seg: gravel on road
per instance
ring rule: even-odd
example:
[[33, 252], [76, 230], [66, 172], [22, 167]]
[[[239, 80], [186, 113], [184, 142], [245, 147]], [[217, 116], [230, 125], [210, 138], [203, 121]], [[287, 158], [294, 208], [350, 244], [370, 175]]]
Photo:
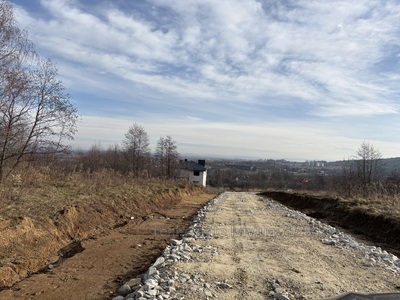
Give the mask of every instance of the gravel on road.
[[119, 295], [113, 300], [132, 299], [230, 299], [320, 299], [346, 292], [400, 292], [400, 259], [382, 249], [358, 240], [329, 225], [323, 223], [300, 212], [292, 210], [274, 201], [249, 192], [225, 192], [214, 199], [200, 210], [187, 231], [180, 240], [173, 239], [163, 253], [146, 273], [125, 283], [119, 290]]

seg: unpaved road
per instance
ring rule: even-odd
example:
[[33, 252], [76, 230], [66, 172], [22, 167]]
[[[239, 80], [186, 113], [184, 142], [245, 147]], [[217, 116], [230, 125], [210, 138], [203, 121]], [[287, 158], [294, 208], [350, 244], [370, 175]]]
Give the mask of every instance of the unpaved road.
[[[400, 292], [400, 275], [380, 267], [368, 267], [364, 255], [357, 250], [322, 244], [320, 234], [313, 232], [312, 227], [304, 218], [287, 217], [287, 212], [269, 207], [267, 200], [252, 193], [228, 193], [223, 194], [212, 209], [205, 216], [205, 228], [213, 237], [208, 240], [196, 240], [196, 244], [215, 247], [218, 251], [219, 255], [201, 254], [193, 254], [193, 259], [188, 262], [178, 262], [169, 267], [174, 272], [200, 276], [212, 285], [218, 282], [228, 283], [233, 288], [213, 289], [212, 293], [220, 299], [267, 299], [272, 291], [288, 292], [291, 299], [317, 299], [334, 296], [340, 293], [355, 291], [368, 293], [375, 292]], [[179, 289], [186, 299], [208, 299], [203, 290], [190, 289], [190, 284], [187, 289]], [[275, 288], [271, 285], [275, 282], [279, 283]]]
[[[170, 239], [179, 237], [185, 230], [189, 223], [190, 218], [205, 204], [215, 196], [207, 193], [198, 195], [185, 197], [182, 201], [172, 207], [147, 216], [145, 219], [131, 220], [124, 226], [113, 230], [103, 235], [81, 242], [85, 250], [66, 260], [55, 268], [44, 273], [36, 274], [18, 283], [10, 289], [0, 291], [0, 300], [21, 299], [78, 299], [99, 300], [110, 299], [114, 297], [117, 289], [126, 279], [143, 273], [148, 267], [161, 253]], [[155, 234], [160, 232], [164, 234]]]
[[[187, 274], [197, 279], [185, 282], [175, 281], [175, 291], [186, 299], [211, 299], [204, 289], [194, 288], [199, 278], [208, 283], [207, 292], [211, 288], [212, 298], [217, 295], [219, 299], [241, 299], [246, 300], [267, 299], [271, 292], [288, 292], [291, 299], [318, 299], [349, 291], [370, 292], [400, 292], [400, 273], [391, 272], [382, 268], [366, 266], [366, 259], [359, 251], [322, 244], [320, 234], [314, 232], [310, 224], [304, 218], [288, 217], [287, 212], [274, 208], [269, 201], [253, 193], [238, 193], [228, 192], [219, 196], [215, 204], [205, 215], [205, 229], [213, 238], [204, 240], [194, 240], [197, 244], [217, 250], [218, 255], [213, 251], [190, 254], [192, 259], [186, 262], [177, 262], [167, 267], [171, 273]], [[144, 272], [161, 253], [170, 239], [176, 238], [183, 233], [188, 218], [210, 199], [211, 195], [204, 195], [186, 199], [173, 208], [150, 216], [147, 220], [133, 221], [124, 226], [96, 239], [83, 242], [84, 251], [67, 260], [59, 266], [45, 273], [34, 275], [11, 288], [0, 292], [0, 299], [112, 299], [118, 287], [128, 279]]]

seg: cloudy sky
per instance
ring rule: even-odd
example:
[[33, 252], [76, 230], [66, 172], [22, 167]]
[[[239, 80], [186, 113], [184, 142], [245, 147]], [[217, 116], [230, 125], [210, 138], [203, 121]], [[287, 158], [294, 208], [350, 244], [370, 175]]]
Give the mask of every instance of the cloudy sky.
[[147, 131], [154, 146], [159, 137], [169, 135], [176, 139], [180, 153], [193, 153], [201, 157], [215, 156], [269, 158], [296, 160], [341, 160], [354, 154], [362, 141], [367, 140], [379, 149], [384, 157], [400, 157], [400, 2], [396, 0], [115, 0], [13, 0], [19, 25], [26, 28], [40, 55], [49, 57], [57, 64], [61, 77], [78, 108], [81, 117], [77, 134], [73, 146], [84, 150], [97, 143], [104, 146], [120, 144], [132, 123], [141, 124]]

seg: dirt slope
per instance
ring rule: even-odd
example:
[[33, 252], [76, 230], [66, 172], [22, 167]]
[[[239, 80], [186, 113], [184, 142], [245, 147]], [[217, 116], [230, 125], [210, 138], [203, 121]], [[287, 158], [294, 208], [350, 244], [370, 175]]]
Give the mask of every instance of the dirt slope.
[[[311, 225], [304, 219], [290, 216], [286, 212], [267, 205], [269, 201], [253, 193], [232, 193], [223, 194], [212, 209], [205, 216], [205, 228], [213, 237], [208, 240], [196, 240], [196, 244], [218, 248], [218, 256], [207, 253], [191, 253], [193, 259], [188, 262], [178, 262], [169, 267], [174, 271], [204, 278], [213, 289], [212, 294], [226, 300], [237, 299], [267, 299], [272, 292], [289, 292], [290, 300], [299, 299], [319, 299], [350, 291], [367, 292], [400, 292], [400, 274], [389, 271], [382, 267], [371, 267], [361, 252], [351, 249], [328, 245], [321, 243], [322, 234], [313, 232]], [[0, 292], [0, 299], [111, 299], [115, 294], [116, 289], [125, 281], [145, 271], [148, 267], [161, 253], [170, 239], [178, 237], [185, 229], [191, 216], [205, 203], [213, 197], [209, 193], [185, 198], [170, 209], [163, 209], [140, 220], [132, 220], [123, 225], [95, 238], [82, 241], [83, 251], [68, 259], [53, 269], [32, 276], [8, 289]], [[186, 299], [210, 299], [202, 290], [190, 289], [194, 286], [189, 284], [186, 288], [178, 289]], [[218, 288], [220, 282], [228, 283], [229, 288]]]
[[337, 199], [325, 197], [317, 197], [303, 194], [291, 193], [280, 191], [268, 191], [260, 194], [271, 198], [281, 203], [294, 209], [302, 211], [308, 215], [321, 219], [333, 225], [342, 227], [352, 233], [366, 237], [372, 242], [389, 250], [400, 257], [400, 220], [398, 215], [391, 215], [387, 213], [371, 211], [368, 207], [359, 207], [353, 202]]
[[[156, 212], [149, 212], [145, 217], [138, 217], [132, 220], [124, 218], [115, 229], [108, 230], [94, 234], [92, 230], [91, 235], [80, 244], [82, 248], [76, 250], [77, 254], [67, 259], [52, 269], [46, 268], [44, 272], [39, 272], [7, 289], [0, 292], [0, 299], [111, 299], [119, 285], [127, 278], [143, 273], [165, 247], [167, 242], [172, 238], [177, 238], [185, 229], [189, 222], [191, 216], [203, 205], [215, 196], [204, 192], [202, 194], [196, 193], [192, 195], [171, 195], [171, 199], [180, 199], [173, 204], [170, 200], [165, 200], [169, 208], [160, 209]], [[68, 222], [63, 222], [65, 229], [75, 233], [79, 232], [79, 228], [71, 228], [77, 223], [81, 227], [99, 224], [97, 220], [90, 219], [94, 215], [87, 214], [85, 224], [74, 222], [72, 221], [86, 216], [70, 210], [62, 215], [69, 215]], [[36, 265], [39, 258], [35, 257], [35, 248], [30, 251], [24, 250]], [[57, 261], [58, 257], [48, 258], [41, 254], [42, 261]], [[3, 270], [4, 279], [13, 274], [12, 271], [8, 274]], [[106, 221], [108, 212], [104, 209], [103, 217]], [[30, 224], [24, 224], [24, 228], [29, 232]], [[54, 253], [56, 247], [54, 244], [54, 249], [49, 249]], [[27, 258], [25, 264], [30, 263]], [[57, 236], [53, 239], [57, 242]], [[97, 218], [102, 217], [97, 214]]]

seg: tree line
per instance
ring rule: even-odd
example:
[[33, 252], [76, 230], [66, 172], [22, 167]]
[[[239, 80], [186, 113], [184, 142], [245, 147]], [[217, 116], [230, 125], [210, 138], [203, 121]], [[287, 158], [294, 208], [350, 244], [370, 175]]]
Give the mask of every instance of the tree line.
[[[49, 59], [40, 57], [29, 37], [26, 29], [20, 29], [16, 21], [12, 4], [4, 0], [0, 0], [0, 184], [16, 171], [17, 167], [64, 162], [64, 169], [78, 168], [86, 172], [91, 172], [107, 168], [136, 178], [151, 177], [174, 178], [179, 167], [179, 155], [176, 142], [169, 136], [159, 138], [155, 150], [151, 152], [148, 134], [142, 126], [134, 123], [127, 131], [121, 145], [114, 145], [104, 149], [98, 145], [94, 145], [87, 151], [83, 151], [70, 156], [65, 156], [68, 150], [67, 142], [73, 139], [77, 129], [76, 122], [78, 118], [77, 110], [58, 75], [57, 66]], [[297, 177], [281, 167], [274, 168], [268, 173], [261, 170], [245, 175], [232, 170], [220, 169], [212, 169], [209, 173], [209, 184], [220, 187], [297, 189], [301, 188], [334, 191], [348, 197], [359, 196], [367, 197], [375, 193], [400, 194], [400, 176], [395, 171], [387, 175], [380, 151], [370, 143], [364, 141], [354, 156], [344, 161], [340, 172], [332, 176], [324, 176], [320, 174], [312, 174], [311, 184], [303, 185]]]
[[179, 169], [179, 154], [177, 148], [177, 142], [170, 136], [160, 137], [157, 142], [154, 152], [151, 151], [149, 137], [147, 132], [144, 127], [138, 124], [134, 123], [128, 130], [121, 144], [109, 146], [106, 150], [99, 145], [94, 145], [87, 151], [82, 151], [75, 154], [75, 159], [80, 169], [89, 172], [97, 171], [106, 168], [137, 178], [157, 177], [168, 178], [175, 178]]
[[12, 4], [4, 0], [0, 1], [0, 179], [0, 183], [14, 173], [19, 166], [23, 166], [61, 164], [67, 162], [72, 166], [79, 165], [81, 170], [94, 171], [104, 168], [110, 168], [116, 171], [136, 177], [166, 177], [171, 178], [176, 175], [178, 160], [177, 144], [170, 136], [162, 137], [158, 140], [154, 154], [150, 152], [148, 134], [144, 128], [137, 124], [132, 125], [126, 134], [121, 146], [117, 145], [111, 146], [105, 150], [94, 144], [89, 151], [80, 152], [70, 156], [66, 156], [69, 149], [66, 142], [72, 140], [76, 132], [78, 115], [77, 110], [58, 75], [57, 66], [49, 59], [44, 59], [36, 52], [33, 42], [29, 39], [27, 30], [19, 28], [16, 21]]
[[222, 166], [209, 169], [208, 180], [210, 185], [215, 186], [233, 189], [263, 189], [304, 190], [325, 191], [329, 193], [351, 198], [374, 198], [382, 196], [397, 197], [400, 193], [400, 175], [396, 169], [390, 168], [386, 165], [381, 153], [377, 147], [367, 141], [363, 141], [355, 154], [339, 163], [338, 161], [339, 166], [329, 169], [329, 173], [320, 172], [318, 168], [308, 168], [307, 172], [303, 174], [291, 169], [290, 164], [272, 164], [266, 167], [252, 171], [246, 171]]

